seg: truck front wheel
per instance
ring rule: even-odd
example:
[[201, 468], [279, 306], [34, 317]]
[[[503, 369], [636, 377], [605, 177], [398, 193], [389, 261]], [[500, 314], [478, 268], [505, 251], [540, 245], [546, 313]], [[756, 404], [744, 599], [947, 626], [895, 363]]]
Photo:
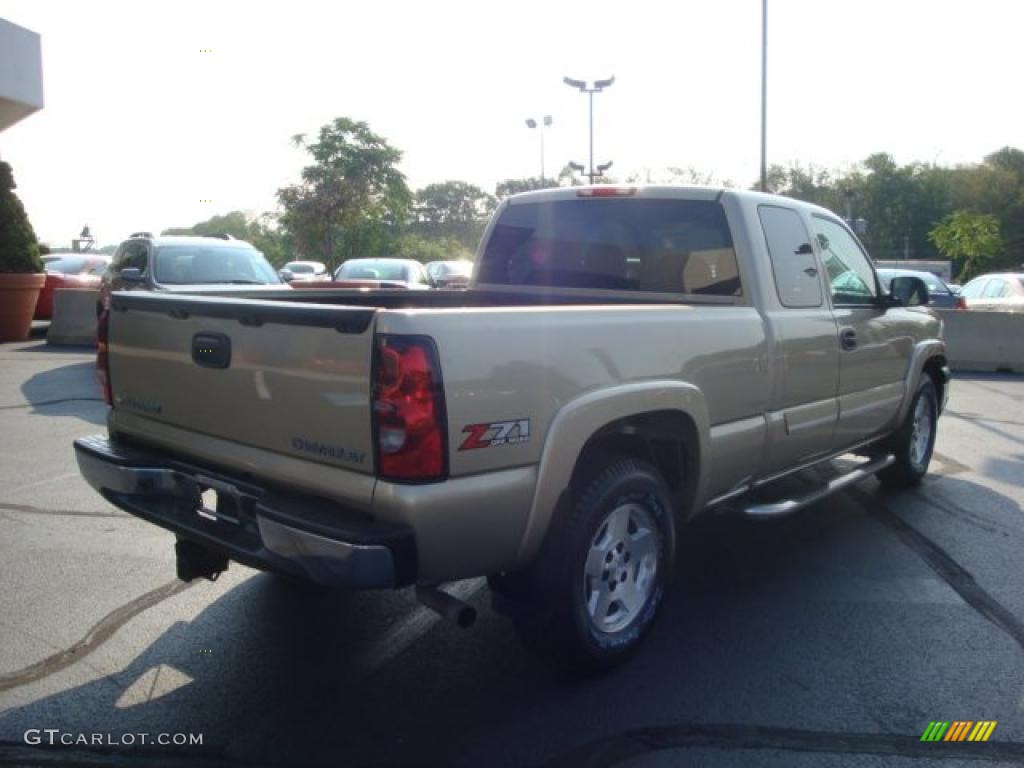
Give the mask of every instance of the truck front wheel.
[[670, 584], [675, 550], [675, 532], [668, 488], [655, 468], [634, 458], [616, 458], [598, 471], [576, 497], [568, 515], [557, 521], [528, 576], [531, 609], [516, 616], [517, 627], [527, 647], [552, 659], [562, 669], [577, 672], [601, 671], [622, 662], [635, 651], [653, 625]]
[[921, 376], [921, 381], [909, 408], [905, 421], [891, 439], [890, 447], [895, 456], [895, 463], [878, 473], [879, 482], [888, 489], [898, 489], [910, 487], [919, 483], [927, 472], [935, 443], [938, 413], [938, 401], [935, 385], [931, 377], [926, 373]]

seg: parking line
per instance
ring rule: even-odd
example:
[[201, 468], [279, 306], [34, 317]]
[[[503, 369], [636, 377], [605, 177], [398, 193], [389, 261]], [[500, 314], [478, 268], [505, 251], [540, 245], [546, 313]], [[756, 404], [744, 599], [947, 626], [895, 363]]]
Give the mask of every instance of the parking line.
[[52, 477], [50, 477], [45, 479], [8, 489], [8, 492], [15, 492], [26, 489], [57, 482], [75, 477], [80, 477], [80, 472], [76, 471]]

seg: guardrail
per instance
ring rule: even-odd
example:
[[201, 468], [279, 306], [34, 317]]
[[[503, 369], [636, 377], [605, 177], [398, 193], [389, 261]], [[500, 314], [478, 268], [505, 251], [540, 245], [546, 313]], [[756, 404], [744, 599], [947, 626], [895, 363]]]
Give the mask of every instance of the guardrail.
[[52, 318], [50, 327], [47, 334], [47, 343], [55, 345], [92, 345], [96, 343], [97, 318], [96, 306], [99, 300], [99, 289], [59, 289], [54, 292]]
[[943, 335], [946, 341], [948, 358], [952, 369], [965, 371], [1004, 371], [1024, 373], [1024, 314], [988, 311], [964, 311], [935, 309], [943, 321]]

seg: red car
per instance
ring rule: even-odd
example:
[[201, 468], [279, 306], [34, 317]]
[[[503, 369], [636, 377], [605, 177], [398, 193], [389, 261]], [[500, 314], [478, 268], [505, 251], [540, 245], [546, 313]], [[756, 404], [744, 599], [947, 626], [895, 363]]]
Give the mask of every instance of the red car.
[[68, 253], [45, 257], [46, 281], [37, 301], [34, 320], [48, 320], [52, 318], [54, 290], [66, 288], [99, 288], [102, 274], [110, 263], [112, 257], [101, 254]]

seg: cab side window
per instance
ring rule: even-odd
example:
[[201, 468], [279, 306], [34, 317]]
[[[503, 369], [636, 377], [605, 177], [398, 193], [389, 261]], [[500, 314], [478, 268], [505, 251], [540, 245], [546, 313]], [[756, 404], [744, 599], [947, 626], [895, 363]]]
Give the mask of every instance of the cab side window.
[[133, 242], [125, 245], [122, 254], [121, 262], [117, 267], [118, 271], [127, 268], [137, 268], [143, 275], [146, 271], [148, 259], [148, 248], [146, 244], [141, 242]]
[[879, 293], [875, 272], [866, 254], [848, 230], [836, 221], [815, 215], [812, 219], [815, 232], [835, 305], [870, 305], [875, 303]]
[[757, 208], [765, 236], [780, 302], [787, 308], [808, 308], [821, 306], [823, 298], [816, 260], [811, 246], [810, 237], [803, 221], [795, 210], [781, 207], [764, 205]]

